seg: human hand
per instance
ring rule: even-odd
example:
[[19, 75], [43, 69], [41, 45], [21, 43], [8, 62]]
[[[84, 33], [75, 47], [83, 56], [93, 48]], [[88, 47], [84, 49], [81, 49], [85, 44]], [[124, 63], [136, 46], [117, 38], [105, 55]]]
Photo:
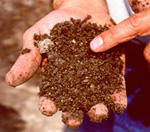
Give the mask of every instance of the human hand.
[[[91, 49], [95, 52], [102, 52], [107, 50], [121, 43], [132, 39], [138, 36], [143, 36], [150, 35], [150, 0], [129, 0], [130, 5], [137, 14], [135, 14], [130, 17], [117, 25], [106, 31], [102, 33], [93, 40], [90, 45]], [[150, 62], [150, 42], [146, 47], [144, 51], [144, 55], [147, 61]]]
[[[112, 22], [110, 21], [110, 17], [108, 14], [106, 6], [104, 0], [95, 0], [94, 3], [89, 0], [84, 1], [76, 0], [67, 0], [63, 2], [59, 8], [51, 12], [45, 17], [38, 22], [25, 32], [25, 33], [23, 37], [23, 49], [27, 48], [32, 50], [29, 53], [20, 55], [16, 62], [12, 68], [6, 76], [6, 80], [8, 84], [12, 86], [16, 86], [24, 82], [32, 76], [39, 66], [41, 62], [41, 56], [39, 52], [38, 48], [33, 45], [34, 41], [33, 38], [34, 34], [49, 34], [50, 29], [52, 29], [55, 24], [61, 22], [70, 20], [70, 16], [76, 19], [81, 19], [85, 18], [88, 14], [92, 16], [91, 22], [95, 22], [102, 25], [109, 24], [113, 26]], [[54, 114], [57, 110], [56, 106], [54, 102], [45, 97], [40, 97], [39, 102], [39, 108], [42, 113], [48, 116]], [[96, 121], [101, 117], [107, 117], [108, 115], [108, 108], [103, 104], [96, 104], [98, 105], [92, 107], [88, 113], [89, 117], [94, 121]], [[124, 90], [120, 92], [121, 93], [115, 92], [112, 96], [112, 98], [117, 106], [119, 106], [118, 109], [125, 109], [125, 108], [127, 104], [126, 93], [125, 89]], [[80, 125], [82, 121], [78, 119], [74, 118], [71, 117], [71, 113], [64, 112], [62, 117], [67, 119], [66, 124], [72, 127], [74, 127]], [[122, 57], [123, 63], [125, 58], [123, 55]], [[125, 85], [123, 81], [123, 83], [124, 89]], [[115, 113], [115, 108], [114, 111]]]

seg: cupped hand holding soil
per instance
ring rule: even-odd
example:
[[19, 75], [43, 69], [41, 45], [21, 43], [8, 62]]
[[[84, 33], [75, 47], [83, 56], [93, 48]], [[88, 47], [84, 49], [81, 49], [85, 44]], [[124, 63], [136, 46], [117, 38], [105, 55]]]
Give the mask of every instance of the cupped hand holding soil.
[[[108, 117], [108, 113], [110, 109], [119, 114], [123, 113], [126, 107], [126, 101], [121, 99], [120, 94], [121, 92], [124, 97], [126, 92], [122, 93], [125, 89], [124, 78], [124, 58], [123, 54], [121, 47], [118, 47], [107, 52], [100, 54], [96, 54], [92, 52], [89, 48], [89, 44], [92, 39], [98, 34], [108, 29], [107, 25], [103, 26], [99, 26], [93, 23], [85, 22], [91, 17], [89, 16], [81, 21], [80, 19], [74, 20], [76, 19], [71, 18], [71, 20], [56, 24], [51, 31], [50, 35], [45, 34], [43, 35], [35, 35], [34, 37], [36, 42], [35, 45], [39, 47], [40, 51], [43, 55], [42, 72], [42, 80], [40, 90], [40, 95], [48, 98], [54, 101], [59, 110], [63, 111], [64, 113], [69, 112], [69, 118], [78, 119], [78, 126], [82, 122], [83, 112], [87, 112], [92, 121], [96, 122], [100, 122]], [[68, 120], [64, 119], [64, 115], [62, 120], [66, 123]], [[45, 48], [43, 50], [43, 44]], [[121, 100], [124, 102], [119, 102]]]
[[[92, 17], [91, 22], [94, 22], [98, 24], [105, 25], [105, 24], [113, 26], [112, 22], [108, 14], [105, 3], [101, 1], [97, 0], [97, 3], [92, 3], [94, 2], [89, 1], [85, 3], [81, 2], [81, 4], [74, 2], [72, 7], [69, 6], [72, 4], [69, 0], [65, 3], [56, 10], [50, 13], [45, 17], [25, 32], [23, 39], [23, 49], [27, 49], [26, 48], [31, 50], [30, 52], [25, 54], [21, 54], [14, 65], [6, 76], [6, 80], [8, 84], [12, 86], [16, 86], [24, 82], [30, 78], [35, 72], [39, 66], [41, 62], [41, 56], [39, 51], [37, 47], [34, 46], [34, 42], [33, 38], [34, 34], [48, 34], [55, 24], [65, 21], [69, 21], [71, 17], [77, 19], [81, 19], [83, 20], [89, 13]], [[108, 113], [108, 109], [106, 105], [102, 103], [101, 103], [94, 106], [89, 110], [88, 114], [90, 118], [94, 121], [102, 117], [107, 117]], [[40, 97], [40, 99], [39, 103], [41, 112], [46, 115], [50, 115], [54, 114], [57, 110], [55, 102], [52, 101], [45, 97]], [[123, 80], [123, 85], [124, 89], [118, 93], [116, 90], [111, 96], [115, 106], [116, 105], [117, 105], [119, 110], [120, 109], [126, 107], [127, 103], [125, 87], [124, 81], [124, 77]], [[82, 121], [77, 118], [72, 118], [71, 113], [66, 112], [62, 114], [66, 124], [72, 127], [75, 127], [80, 125]], [[122, 60], [124, 60], [123, 61], [125, 65], [125, 58], [124, 56]]]

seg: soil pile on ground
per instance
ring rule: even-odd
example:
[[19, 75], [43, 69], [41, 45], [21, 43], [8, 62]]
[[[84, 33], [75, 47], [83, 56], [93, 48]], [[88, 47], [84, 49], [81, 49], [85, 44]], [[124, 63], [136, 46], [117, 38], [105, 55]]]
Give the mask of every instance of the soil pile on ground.
[[45, 49], [46, 53], [42, 52], [44, 56], [48, 59], [46, 64], [44, 66], [44, 72], [41, 73], [42, 79], [40, 90], [40, 96], [45, 96], [49, 98], [54, 101], [59, 109], [64, 112], [70, 112], [74, 114], [77, 118], [82, 118], [80, 113], [88, 111], [92, 106], [101, 102], [105, 102], [103, 103], [110, 108], [114, 106], [110, 95], [114, 93], [115, 90], [122, 90], [122, 76], [123, 63], [120, 58], [121, 54], [121, 48], [117, 47], [106, 52], [100, 53], [93, 53], [90, 49], [89, 45], [92, 39], [103, 31], [108, 30], [108, 26], [99, 26], [94, 23], [87, 23], [87, 21], [90, 17], [89, 16], [82, 21], [80, 19], [74, 20], [76, 19], [71, 18], [71, 20], [56, 24], [51, 31], [50, 35], [45, 34], [43, 35], [35, 35], [34, 38], [36, 41], [35, 46], [42, 42], [48, 43], [48, 49]]

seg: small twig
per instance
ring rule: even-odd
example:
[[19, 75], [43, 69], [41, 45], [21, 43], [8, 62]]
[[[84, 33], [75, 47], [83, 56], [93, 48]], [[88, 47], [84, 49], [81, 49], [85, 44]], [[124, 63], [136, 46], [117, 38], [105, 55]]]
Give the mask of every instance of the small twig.
[[85, 23], [86, 22], [90, 19], [92, 18], [89, 14], [87, 17], [82, 20], [81, 24]]

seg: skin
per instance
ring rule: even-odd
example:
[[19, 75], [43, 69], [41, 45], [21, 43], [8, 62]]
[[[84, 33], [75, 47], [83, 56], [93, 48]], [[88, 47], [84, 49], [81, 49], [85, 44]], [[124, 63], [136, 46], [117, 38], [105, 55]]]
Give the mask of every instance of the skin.
[[[65, 124], [67, 124], [69, 127], [74, 128], [78, 127], [82, 123], [82, 119], [78, 119], [72, 116], [72, 114], [68, 112], [63, 112], [62, 117], [63, 120], [66, 120], [65, 122]], [[83, 116], [83, 113], [82, 113], [82, 116]], [[67, 120], [66, 120], [67, 119]]]
[[129, 2], [131, 6], [135, 13], [136, 12], [137, 13], [142, 11], [148, 8], [150, 8], [150, 0], [129, 0]]
[[[119, 44], [132, 39], [138, 36], [145, 36], [150, 35], [150, 0], [139, 0], [140, 2], [138, 5], [137, 3], [134, 7], [133, 2], [136, 0], [129, 0], [129, 2], [135, 11], [136, 11], [138, 8], [139, 12], [133, 15], [127, 19], [123, 21], [117, 25], [113, 27], [109, 30], [104, 32], [96, 37], [90, 44], [91, 50], [95, 52], [102, 52], [107, 50]], [[143, 53], [147, 61], [150, 63], [150, 43], [148, 43]], [[101, 39], [101, 43], [100, 41]]]
[[[27, 48], [31, 49], [31, 52], [19, 56], [16, 62], [9, 71], [6, 76], [6, 82], [11, 86], [17, 86], [28, 80], [35, 72], [38, 68], [41, 62], [41, 56], [38, 49], [33, 45], [34, 39], [33, 41], [33, 36], [35, 33], [38, 34], [45, 34], [43, 33], [49, 34], [50, 31], [56, 23], [61, 22], [68, 20], [70, 20], [70, 17], [83, 19], [89, 14], [92, 15], [92, 19], [90, 21], [101, 25], [110, 24], [113, 28], [113, 25], [108, 14], [106, 4], [104, 0], [92, 0], [94, 1], [88, 0], [84, 1], [78, 0], [65, 0], [60, 3], [54, 5], [55, 10], [51, 12], [35, 24], [24, 33], [23, 38], [23, 49]], [[41, 112], [45, 115], [50, 116], [54, 114], [57, 110], [55, 103], [49, 99], [45, 97], [40, 97], [39, 102], [39, 108]], [[94, 106], [89, 110], [88, 114], [91, 119], [92, 120], [96, 122], [98, 118], [104, 117], [101, 119], [103, 119], [108, 116], [108, 108], [104, 105], [106, 104], [101, 103]], [[124, 90], [119, 93], [117, 91], [112, 95], [112, 99], [113, 99], [115, 104], [119, 104], [120, 108], [120, 109], [126, 107], [127, 103], [127, 100], [125, 88], [125, 83], [123, 83]], [[80, 120], [74, 117], [70, 116], [72, 114], [68, 112], [64, 112], [66, 113], [63, 113], [62, 117], [67, 119], [66, 124], [71, 127], [75, 127], [79, 126], [82, 122], [82, 120]], [[125, 65], [125, 57], [122, 58], [122, 59]], [[45, 61], [41, 63], [44, 65]]]

